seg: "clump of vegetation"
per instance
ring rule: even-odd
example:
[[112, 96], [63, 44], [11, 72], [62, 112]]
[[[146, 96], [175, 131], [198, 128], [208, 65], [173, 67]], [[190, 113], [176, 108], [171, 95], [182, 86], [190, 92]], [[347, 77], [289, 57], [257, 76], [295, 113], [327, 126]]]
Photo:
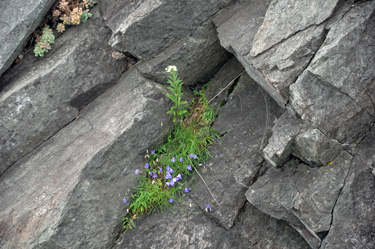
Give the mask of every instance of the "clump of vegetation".
[[[57, 31], [61, 33], [65, 32], [66, 25], [77, 25], [83, 22], [87, 22], [88, 18], [93, 15], [89, 12], [89, 8], [94, 6], [98, 2], [95, 0], [61, 0], [52, 12], [52, 20]], [[52, 30], [49, 26], [45, 26], [42, 31], [42, 35], [36, 38], [36, 44], [34, 50], [35, 56], [42, 56], [51, 49], [51, 44], [53, 44], [55, 39]]]
[[48, 52], [49, 49], [51, 49], [51, 43], [52, 45], [55, 41], [55, 37], [53, 34], [52, 30], [49, 26], [45, 26], [43, 29], [43, 33], [42, 36], [38, 37], [36, 41], [36, 44], [34, 50], [35, 56], [44, 56], [44, 53]]
[[[123, 219], [123, 229], [131, 229], [135, 227], [134, 220], [145, 213], [149, 213], [169, 207], [180, 198], [192, 190], [187, 179], [196, 171], [198, 166], [203, 164], [210, 156], [207, 147], [213, 143], [213, 139], [211, 135], [215, 133], [210, 126], [215, 116], [214, 112], [203, 95], [196, 99], [189, 108], [182, 107], [188, 103], [181, 100], [181, 86], [183, 83], [178, 77], [177, 72], [177, 68], [169, 66], [166, 70], [171, 73], [169, 90], [174, 94], [169, 97], [176, 103], [172, 108], [173, 112], [167, 112], [174, 115], [174, 120], [177, 121], [174, 128], [169, 134], [164, 144], [146, 154], [148, 161], [144, 166], [145, 175], [141, 174], [139, 169], [135, 170], [135, 174], [139, 175], [140, 181], [140, 185], [134, 190], [127, 214]], [[206, 211], [211, 211], [210, 205], [206, 205]], [[126, 198], [122, 202], [127, 203]]]

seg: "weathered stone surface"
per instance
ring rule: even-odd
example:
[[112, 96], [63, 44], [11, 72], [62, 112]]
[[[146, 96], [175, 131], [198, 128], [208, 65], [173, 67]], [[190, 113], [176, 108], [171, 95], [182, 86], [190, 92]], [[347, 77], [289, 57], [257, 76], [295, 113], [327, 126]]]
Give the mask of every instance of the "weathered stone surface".
[[55, 1], [56, 0], [33, 0], [29, 1], [21, 0], [2, 0], [0, 3], [0, 42], [1, 46], [0, 55], [0, 76], [10, 67], [15, 59], [20, 53], [25, 46], [25, 43], [29, 36], [40, 24], [42, 20]]
[[154, 58], [140, 63], [136, 66], [144, 76], [149, 79], [162, 84], [167, 84], [168, 76], [164, 69], [171, 64], [177, 66], [179, 73], [179, 77], [184, 81], [184, 85], [190, 85], [207, 82], [230, 57], [230, 53], [220, 46], [215, 27], [211, 20], [208, 20], [200, 26], [189, 36], [178, 41], [167, 48]]
[[[210, 101], [210, 105], [215, 108], [219, 106], [224, 99], [228, 96], [228, 91], [229, 87], [227, 87], [230, 82], [238, 75], [244, 70], [242, 66], [235, 57], [232, 57], [224, 66], [220, 68], [220, 69], [211, 80], [204, 94], [207, 100]], [[227, 88], [223, 90], [226, 86]], [[220, 94], [217, 96], [215, 95]]]
[[[221, 109], [213, 127], [222, 136], [220, 141], [216, 144], [210, 147], [210, 153], [213, 158], [207, 161], [208, 166], [202, 168], [202, 175], [219, 205], [215, 201], [206, 187], [199, 177], [196, 178], [196, 191], [191, 192], [190, 196], [203, 210], [208, 203], [214, 210], [207, 215], [213, 219], [224, 227], [228, 229], [233, 226], [234, 221], [245, 201], [245, 192], [247, 188], [254, 180], [256, 174], [259, 170], [262, 159], [259, 152], [263, 149], [271, 133], [272, 121], [282, 113], [282, 110], [245, 72], [240, 78], [232, 94], [228, 97], [228, 101]], [[242, 178], [238, 176], [238, 170], [246, 173]]]
[[310, 128], [296, 136], [293, 148], [293, 154], [307, 163], [311, 165], [317, 164], [320, 166], [326, 165], [331, 162], [341, 153], [342, 147], [336, 140], [327, 138], [323, 133], [316, 129]]
[[281, 165], [289, 156], [292, 152], [294, 142], [295, 138], [299, 133], [303, 127], [303, 123], [298, 119], [294, 116], [286, 112], [278, 119], [275, 119], [275, 124], [272, 130], [272, 135], [266, 147], [264, 148], [263, 153], [264, 158], [272, 165], [275, 167]]
[[78, 116], [78, 110], [84, 106], [109, 87], [114, 85], [127, 65], [125, 61], [117, 61], [109, 55], [114, 51], [107, 43], [111, 32], [104, 26], [99, 13], [95, 7], [92, 11], [93, 17], [83, 25], [72, 27], [57, 40], [51, 51], [40, 60], [33, 58], [33, 54], [28, 54], [27, 58], [4, 74], [0, 80], [0, 86], [5, 87], [0, 93], [0, 139], [0, 174], [21, 157], [30, 152], [55, 133]]
[[359, 144], [357, 153], [354, 157], [350, 170], [345, 182], [345, 185], [338, 199], [333, 212], [333, 220], [331, 228], [328, 234], [322, 244], [322, 249], [331, 249], [340, 248], [345, 249], [358, 248], [375, 248], [375, 176], [370, 172], [374, 169], [375, 139], [375, 132], [373, 128], [369, 135]]
[[373, 35], [375, 31], [375, 2], [371, 1], [354, 6], [345, 14], [341, 20], [332, 26], [324, 43], [306, 70], [290, 88], [290, 97], [292, 106], [303, 119], [317, 127], [327, 136], [335, 139], [342, 143], [357, 143], [369, 129], [373, 120], [374, 108], [373, 104], [374, 100], [375, 64], [374, 47], [375, 39]]
[[264, 79], [275, 88], [278, 93], [287, 101], [289, 97], [289, 86], [296, 81], [297, 78], [309, 64], [312, 58], [321, 45], [325, 37], [324, 29], [325, 25], [321, 25], [319, 26], [313, 26], [302, 31], [294, 35], [285, 41], [254, 58], [249, 55], [245, 56], [245, 59], [250, 62], [263, 79]]
[[140, 76], [136, 69], [121, 76], [118, 84], [97, 98], [81, 111], [81, 117], [61, 130], [31, 154], [19, 161], [3, 174], [0, 179], [0, 231], [1, 237], [0, 248], [109, 248], [116, 238], [118, 226], [128, 205], [122, 203], [123, 195], [127, 195], [136, 182], [134, 170], [144, 164], [143, 154], [146, 149], [161, 142], [168, 133], [168, 128], [171, 123], [171, 116], [166, 114], [171, 104], [164, 89]]
[[287, 0], [281, 0], [277, 1], [272, 1], [267, 11], [263, 24], [259, 29], [253, 42], [253, 46], [250, 53], [252, 56], [256, 56], [291, 36], [314, 25], [319, 25], [330, 17], [339, 4], [340, 0], [328, 0], [330, 1], [322, 0], [303, 0], [291, 2]]
[[[287, 248], [300, 249], [309, 249], [307, 243], [289, 226], [285, 222], [274, 219], [260, 212], [248, 203], [245, 205], [244, 210], [239, 216], [235, 225], [229, 231], [219, 226], [218, 226], [207, 218], [207, 213], [198, 208], [190, 198], [184, 197], [185, 203], [180, 205], [180, 209], [176, 209], [165, 213], [156, 213], [142, 217], [136, 221], [137, 229], [123, 233], [113, 248], [115, 249], [134, 248], [158, 248], [162, 249], [171, 248], [208, 248], [241, 249], [245, 248], [258, 249], [270, 248], [277, 249]], [[189, 204], [193, 204], [191, 208]]]
[[299, 164], [298, 159], [293, 159], [287, 162], [281, 169], [271, 168], [250, 187], [246, 194], [247, 200], [261, 211], [275, 218], [285, 220], [300, 233], [313, 249], [319, 248], [321, 243], [320, 235], [326, 233], [330, 228], [333, 208], [343, 186], [351, 164], [352, 156], [344, 150], [335, 160], [332, 164], [326, 166], [321, 168], [311, 168], [303, 164]]
[[[219, 10], [233, 3], [233, 0], [195, 1], [191, 1], [155, 0], [150, 1], [125, 1], [122, 3], [114, 2], [106, 4], [103, 10], [103, 15], [108, 25], [114, 33], [109, 43], [120, 50], [129, 52], [140, 59], [150, 59], [157, 55], [162, 51], [176, 42], [192, 34], [194, 30]], [[118, 6], [124, 6], [119, 9]]]

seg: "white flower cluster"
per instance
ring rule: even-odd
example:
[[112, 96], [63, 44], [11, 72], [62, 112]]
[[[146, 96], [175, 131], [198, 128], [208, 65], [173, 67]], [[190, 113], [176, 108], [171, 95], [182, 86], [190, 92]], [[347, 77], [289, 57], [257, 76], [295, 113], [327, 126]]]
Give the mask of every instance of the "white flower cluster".
[[172, 65], [168, 66], [165, 70], [167, 71], [165, 72], [171, 72], [173, 69], [173, 71], [177, 71], [177, 67], [175, 66], [170, 66]]

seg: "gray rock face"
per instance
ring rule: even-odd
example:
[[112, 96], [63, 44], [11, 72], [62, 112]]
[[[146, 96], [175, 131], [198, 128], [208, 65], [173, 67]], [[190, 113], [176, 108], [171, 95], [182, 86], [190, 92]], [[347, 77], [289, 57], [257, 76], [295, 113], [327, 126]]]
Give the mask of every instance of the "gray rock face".
[[167, 48], [157, 56], [152, 59], [140, 63], [136, 66], [144, 76], [149, 79], [162, 84], [166, 84], [169, 75], [165, 73], [165, 68], [170, 65], [176, 65], [178, 69], [180, 78], [184, 81], [184, 85], [192, 85], [197, 83], [201, 83], [209, 81], [211, 76], [230, 58], [230, 53], [220, 46], [215, 27], [211, 20], [208, 20], [194, 30], [192, 34], [178, 41]]
[[304, 240], [289, 226], [285, 222], [277, 220], [266, 215], [247, 203], [243, 211], [239, 215], [236, 223], [229, 231], [213, 223], [206, 215], [210, 213], [203, 212], [190, 198], [184, 197], [184, 203], [179, 205], [179, 209], [169, 213], [155, 213], [151, 215], [147, 215], [137, 220], [137, 229], [123, 233], [113, 248], [115, 249], [136, 248], [158, 248], [162, 249], [171, 248], [213, 248], [236, 249], [248, 248], [257, 249], [271, 248], [278, 249], [286, 248], [301, 249], [308, 249], [310, 248]]
[[246, 199], [244, 193], [251, 184], [259, 170], [262, 159], [259, 153], [266, 143], [271, 133], [272, 120], [281, 115], [282, 109], [249, 77], [245, 72], [240, 78], [232, 94], [228, 97], [228, 101], [221, 109], [213, 127], [219, 134], [222, 134], [221, 140], [210, 148], [210, 153], [213, 158], [207, 161], [208, 166], [202, 168], [202, 175], [219, 205], [215, 201], [200, 178], [196, 176], [196, 191], [190, 192], [190, 196], [203, 210], [208, 203], [213, 208], [213, 212], [206, 214], [211, 218], [227, 229], [233, 226], [234, 221], [238, 214]]
[[207, 100], [210, 101], [210, 105], [216, 109], [221, 103], [228, 95], [228, 89], [229, 89], [228, 85], [231, 81], [243, 71], [243, 67], [242, 66], [235, 57], [232, 57], [224, 66], [220, 68], [220, 69], [211, 80], [204, 94]]
[[[233, 3], [233, 0], [229, 0], [221, 1], [217, 0], [211, 1], [188, 1], [155, 0], [150, 1], [130, 1], [107, 3], [103, 11], [103, 15], [108, 25], [114, 33], [109, 43], [120, 50], [129, 52], [140, 59], [151, 59], [169, 46], [191, 34], [194, 30], [220, 9]], [[119, 6], [125, 6], [120, 9]]]
[[20, 0], [2, 0], [0, 3], [0, 43], [2, 47], [0, 51], [0, 76], [10, 67], [15, 59], [20, 53], [24, 47], [29, 35], [39, 26], [42, 20], [55, 1], [55, 0], [35, 0], [30, 1]]
[[373, 83], [375, 79], [375, 60], [373, 48], [374, 40], [374, 19], [375, 2], [367, 2], [354, 7], [338, 22], [330, 30], [324, 43], [306, 70], [290, 88], [291, 105], [302, 118], [317, 127], [327, 136], [335, 139], [342, 143], [356, 143], [368, 131], [373, 120], [374, 108], [373, 104], [374, 98]]
[[[313, 0], [315, 1], [305, 0], [295, 2], [291, 2], [286, 0], [281, 0], [279, 1], [272, 1], [267, 11], [263, 24], [259, 29], [255, 37], [252, 48], [250, 52], [251, 56], [256, 56], [291, 36], [312, 26], [320, 24], [329, 18], [337, 7], [339, 0]], [[288, 23], [284, 21], [288, 19]]]
[[333, 139], [329, 139], [321, 132], [317, 129], [312, 129], [310, 128], [296, 136], [294, 145], [293, 150], [293, 154], [307, 163], [311, 165], [317, 164], [320, 166], [326, 165], [331, 162], [341, 153], [342, 147], [337, 141]]
[[321, 243], [320, 233], [324, 233], [330, 229], [333, 208], [343, 186], [351, 164], [352, 156], [346, 152], [342, 152], [335, 160], [332, 164], [321, 168], [312, 168], [300, 163], [295, 159], [287, 162], [281, 169], [271, 168], [250, 187], [246, 194], [247, 200], [261, 211], [277, 219], [281, 219], [286, 221], [299, 232], [302, 237], [307, 241], [312, 248], [319, 248]]
[[117, 61], [109, 55], [114, 51], [107, 43], [110, 33], [103, 25], [102, 19], [97, 11], [93, 9], [93, 17], [84, 25], [70, 28], [64, 35], [57, 39], [51, 51], [41, 60], [32, 59], [33, 55], [29, 54], [27, 58], [0, 78], [0, 86], [6, 86], [0, 93], [0, 131], [2, 135], [0, 139], [0, 174], [6, 170], [9, 166], [23, 156], [30, 152], [55, 133], [78, 116], [78, 110], [84, 106], [109, 87], [114, 85], [127, 65], [125, 61]]
[[346, 179], [345, 184], [334, 208], [332, 226], [328, 234], [322, 244], [322, 249], [329, 249], [342, 248], [346, 249], [353, 248], [375, 248], [375, 242], [375, 178], [371, 171], [374, 172], [375, 136], [374, 128], [360, 144], [357, 149], [357, 153], [354, 157], [349, 173]]
[[80, 118], [66, 126], [35, 151], [15, 164], [0, 177], [0, 229], [2, 237], [0, 248], [109, 248], [115, 240], [121, 218], [126, 211], [127, 205], [121, 202], [124, 197], [137, 182], [134, 170], [144, 163], [143, 153], [150, 146], [154, 146], [161, 142], [168, 132], [168, 127], [171, 123], [171, 116], [166, 114], [171, 104], [164, 89], [140, 76], [136, 69], [124, 74], [117, 85], [96, 99], [83, 109]]
[[303, 123], [298, 119], [294, 116], [286, 112], [278, 119], [275, 119], [275, 124], [273, 128], [273, 133], [266, 147], [264, 148], [263, 153], [264, 158], [272, 165], [275, 167], [281, 165], [289, 156], [292, 152], [295, 138], [299, 133], [303, 127]]

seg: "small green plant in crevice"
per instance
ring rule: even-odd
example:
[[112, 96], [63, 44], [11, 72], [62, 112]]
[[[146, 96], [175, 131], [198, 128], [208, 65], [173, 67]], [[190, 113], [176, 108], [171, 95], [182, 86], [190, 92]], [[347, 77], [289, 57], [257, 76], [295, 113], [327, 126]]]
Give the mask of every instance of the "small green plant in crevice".
[[[190, 181], [188, 181], [198, 166], [203, 164], [205, 160], [211, 157], [207, 147], [213, 143], [212, 134], [216, 134], [210, 126], [215, 115], [214, 111], [210, 108], [206, 99], [202, 95], [195, 100], [189, 108], [183, 107], [186, 111], [182, 113], [173, 113], [178, 121], [163, 144], [146, 154], [148, 161], [144, 166], [144, 174], [141, 174], [139, 168], [135, 172], [140, 178], [140, 185], [135, 188], [130, 202], [128, 207], [127, 214], [123, 219], [123, 228], [127, 230], [135, 227], [134, 220], [146, 213], [150, 213], [156, 211], [162, 211], [166, 208], [173, 207], [173, 203], [178, 201], [181, 197], [191, 191]], [[172, 80], [177, 80], [177, 69], [174, 67], [170, 74], [174, 74]], [[177, 86], [173, 84], [171, 92], [178, 96]], [[212, 209], [206, 204], [206, 212]], [[181, 107], [181, 101], [179, 106], [175, 101], [176, 106]], [[180, 80], [178, 84], [183, 84]], [[122, 200], [126, 203], [127, 199]]]
[[53, 34], [52, 30], [48, 25], [44, 27], [43, 30], [42, 36], [37, 39], [36, 44], [34, 50], [35, 56], [44, 56], [44, 53], [48, 52], [49, 49], [51, 49], [51, 43], [52, 45], [55, 41], [55, 37]]
[[[61, 0], [57, 6], [53, 9], [52, 14], [52, 26], [55, 27], [58, 32], [62, 33], [65, 31], [66, 25], [77, 25], [83, 22], [87, 22], [88, 18], [93, 15], [89, 12], [89, 8], [94, 6], [98, 2], [95, 0]], [[51, 49], [51, 44], [53, 44], [55, 40], [52, 30], [47, 24], [43, 29], [41, 37], [36, 35], [36, 43], [34, 49], [35, 56], [42, 56]]]

